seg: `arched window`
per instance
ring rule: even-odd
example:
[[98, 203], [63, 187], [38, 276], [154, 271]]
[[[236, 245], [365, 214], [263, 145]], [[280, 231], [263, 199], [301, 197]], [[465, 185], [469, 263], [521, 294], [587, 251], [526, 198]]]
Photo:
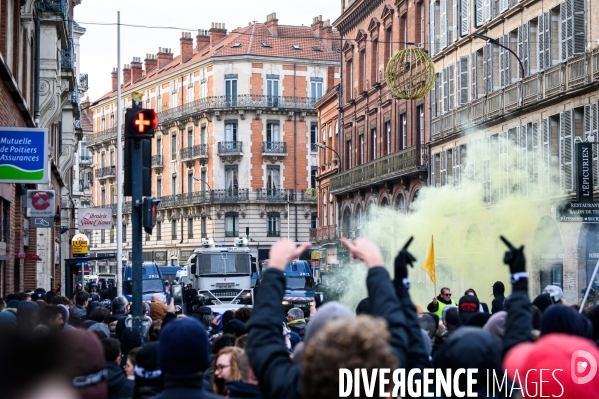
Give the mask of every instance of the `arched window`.
[[239, 216], [238, 212], [225, 212], [225, 237], [239, 237]]
[[268, 212], [267, 215], [267, 236], [270, 237], [280, 237], [280, 213], [278, 212]]
[[405, 198], [403, 195], [399, 195], [396, 201], [397, 207], [398, 212], [402, 215], [405, 215], [406, 211], [406, 207]]
[[350, 237], [351, 225], [351, 217], [352, 217], [350, 208], [346, 207], [343, 213], [342, 238], [343, 237]]
[[322, 206], [323, 224], [323, 226], [327, 226], [328, 225], [327, 220], [327, 214], [328, 216], [327, 207], [327, 197], [325, 192], [323, 195]]
[[356, 237], [360, 237], [361, 235], [362, 230], [364, 221], [363, 215], [363, 211], [362, 206], [358, 205], [358, 207], [356, 211]]
[[374, 210], [375, 206], [374, 201], [372, 201], [367, 205], [366, 216], [368, 221], [370, 221], [374, 220]]

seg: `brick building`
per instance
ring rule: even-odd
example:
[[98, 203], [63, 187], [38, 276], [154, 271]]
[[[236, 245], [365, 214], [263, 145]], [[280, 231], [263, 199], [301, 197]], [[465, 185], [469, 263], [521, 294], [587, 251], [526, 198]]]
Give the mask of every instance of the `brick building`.
[[[200, 246], [201, 238], [210, 237], [217, 243], [230, 243], [249, 229], [252, 253], [260, 259], [266, 258], [271, 243], [286, 235], [296, 241], [308, 241], [310, 227], [316, 227], [316, 200], [306, 194], [307, 189], [316, 185], [318, 124], [314, 105], [324, 93], [339, 83], [338, 33], [318, 17], [311, 26], [280, 26], [275, 14], [270, 14], [265, 23], [256, 23], [228, 32], [222, 23], [213, 23], [211, 30], [199, 30], [194, 42], [191, 33], [184, 32], [180, 40], [180, 55], [174, 56], [170, 49], [160, 47], [158, 54], [147, 54], [143, 64], [137, 56], [123, 70], [123, 109], [131, 104], [131, 92], [142, 92], [144, 108], [154, 108], [159, 114], [159, 125], [153, 142], [152, 174], [153, 194], [161, 199], [157, 224], [152, 235], [145, 238], [144, 260], [154, 259], [161, 263], [186, 262], [193, 250]], [[93, 204], [100, 207], [112, 206], [116, 213], [116, 175], [121, 169], [116, 163], [116, 72], [112, 72], [112, 90], [91, 105], [94, 134], [86, 142], [96, 165], [93, 184]], [[115, 251], [116, 231], [90, 231], [92, 251], [96, 253], [111, 253]], [[125, 202], [124, 211], [123, 240], [124, 256], [130, 256], [130, 202]]]
[[[338, 228], [338, 235], [345, 237], [360, 237], [363, 224], [374, 206], [389, 206], [405, 213], [427, 179], [427, 152], [428, 132], [426, 124], [428, 105], [427, 99], [412, 101], [400, 100], [392, 96], [385, 82], [385, 68], [393, 53], [408, 46], [427, 47], [427, 4], [421, 1], [407, 0], [386, 1], [380, 0], [356, 0], [342, 2], [342, 15], [333, 23], [342, 36], [341, 122], [336, 144], [341, 157], [340, 164], [343, 172], [330, 176], [329, 193], [337, 197], [339, 208], [334, 217]], [[313, 241], [322, 242], [317, 236]]]
[[[523, 1], [439, 0], [430, 3], [430, 47], [437, 73], [436, 83], [431, 93], [431, 184], [435, 186], [458, 185], [466, 178], [474, 179], [484, 186], [484, 201], [491, 206], [514, 192], [528, 196], [547, 193], [534, 201], [538, 206], [537, 224], [524, 246], [531, 249], [530, 269], [533, 295], [537, 295], [548, 283], [563, 287], [568, 303], [577, 302], [579, 291], [587, 286], [599, 253], [599, 231], [597, 224], [560, 223], [556, 215], [556, 207], [560, 202], [575, 199], [575, 176], [574, 143], [594, 136], [593, 169], [595, 174], [593, 186], [596, 193], [599, 188], [597, 153], [599, 66], [599, 10], [593, 2], [581, 0], [527, 0]], [[499, 170], [513, 170], [529, 177], [524, 182], [514, 183], [512, 176], [499, 180], [492, 171]], [[456, 237], [464, 238], [472, 231], [494, 231], [492, 226], [472, 225], [465, 231], [455, 231]], [[497, 45], [478, 38], [473, 34], [482, 34], [511, 49], [517, 56]], [[557, 196], [547, 194], [553, 186], [559, 191]], [[469, 166], [469, 177], [460, 171]], [[471, 151], [478, 147], [483, 151]]]

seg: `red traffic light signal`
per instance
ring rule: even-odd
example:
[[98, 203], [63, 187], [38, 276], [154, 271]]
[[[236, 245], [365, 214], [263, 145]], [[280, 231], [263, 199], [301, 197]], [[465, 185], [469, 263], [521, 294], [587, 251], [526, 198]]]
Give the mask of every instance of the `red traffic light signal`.
[[154, 136], [154, 130], [158, 123], [158, 114], [152, 109], [135, 109], [129, 108], [126, 110], [125, 133], [126, 138], [142, 139], [153, 138]]

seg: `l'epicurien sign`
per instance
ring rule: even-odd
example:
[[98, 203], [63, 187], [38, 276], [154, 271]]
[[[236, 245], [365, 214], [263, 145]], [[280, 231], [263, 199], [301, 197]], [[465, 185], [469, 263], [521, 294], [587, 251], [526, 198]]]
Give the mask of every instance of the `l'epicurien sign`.
[[10, 128], [0, 127], [0, 183], [48, 183], [47, 165], [48, 153], [48, 129], [28, 128]]
[[576, 152], [577, 170], [576, 188], [577, 202], [593, 202], [593, 182], [592, 147], [592, 143], [583, 142], [585, 143], [575, 143]]
[[97, 229], [108, 230], [112, 229], [112, 208], [80, 208], [78, 211], [78, 227], [81, 229]]

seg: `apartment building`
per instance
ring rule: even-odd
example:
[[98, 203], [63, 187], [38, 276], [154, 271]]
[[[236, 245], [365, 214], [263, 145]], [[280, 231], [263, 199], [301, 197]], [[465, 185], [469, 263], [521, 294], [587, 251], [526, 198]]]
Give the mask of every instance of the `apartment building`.
[[[335, 196], [339, 209], [334, 211], [332, 221], [330, 212], [321, 221], [327, 220], [327, 226], [338, 226], [334, 237], [359, 237], [362, 233], [362, 226], [377, 205], [392, 207], [403, 213], [407, 212], [411, 204], [418, 195], [419, 189], [427, 182], [427, 137], [428, 99], [409, 101], [397, 99], [391, 93], [385, 81], [385, 67], [394, 53], [409, 46], [427, 48], [427, 24], [428, 6], [425, 2], [410, 0], [370, 0], [355, 0], [342, 2], [342, 14], [334, 23], [342, 37], [341, 114], [339, 128], [334, 130], [339, 151], [341, 172], [330, 176], [328, 207], [330, 203], [330, 195]], [[329, 240], [328, 229], [326, 237], [314, 235], [312, 240], [317, 243]], [[326, 202], [321, 193], [320, 201]]]
[[[152, 193], [161, 200], [157, 224], [152, 235], [145, 236], [143, 258], [164, 264], [185, 263], [194, 249], [199, 247], [202, 238], [212, 238], [218, 244], [232, 244], [235, 237], [245, 236], [248, 229], [252, 254], [259, 259], [267, 258], [270, 245], [283, 236], [299, 242], [309, 240], [309, 227], [316, 227], [316, 200], [305, 191], [316, 186], [318, 121], [314, 105], [326, 92], [339, 83], [338, 33], [318, 16], [310, 26], [280, 25], [275, 13], [268, 15], [266, 23], [251, 23], [228, 33], [223, 23], [213, 23], [210, 30], [199, 30], [194, 42], [191, 33], [185, 31], [180, 40], [180, 55], [174, 56], [171, 49], [160, 47], [158, 54], [147, 54], [143, 64], [136, 56], [123, 70], [123, 110], [131, 105], [131, 92], [143, 93], [143, 105], [159, 112], [159, 124], [152, 145]], [[117, 75], [113, 71], [111, 91], [91, 105], [94, 134], [86, 142], [95, 169], [92, 188], [93, 206], [113, 207], [116, 219], [116, 173], [123, 173], [116, 160], [116, 97]], [[92, 252], [102, 254], [115, 253], [116, 230], [90, 232]], [[130, 202], [125, 202], [122, 227], [125, 257], [131, 254]]]
[[[430, 183], [435, 186], [458, 185], [465, 179], [474, 179], [484, 186], [483, 200], [491, 206], [514, 192], [526, 195], [539, 202], [539, 220], [529, 241], [523, 243], [529, 248], [533, 294], [538, 294], [548, 283], [563, 287], [568, 302], [577, 302], [579, 291], [587, 286], [597, 260], [599, 231], [596, 224], [560, 223], [556, 216], [557, 204], [575, 199], [575, 174], [574, 143], [595, 136], [593, 149], [594, 189], [598, 189], [597, 151], [599, 66], [599, 9], [594, 2], [579, 0], [439, 0], [430, 2], [429, 45], [437, 73], [435, 86], [431, 92], [431, 148]], [[508, 173], [496, 174], [497, 170], [507, 172], [514, 170], [529, 177], [514, 185]], [[470, 226], [469, 231], [493, 231], [493, 226]], [[556, 187], [560, 195], [547, 198], [551, 187]], [[467, 231], [458, 231], [456, 235], [466, 239]], [[466, 166], [470, 172], [467, 177], [462, 171]]]

